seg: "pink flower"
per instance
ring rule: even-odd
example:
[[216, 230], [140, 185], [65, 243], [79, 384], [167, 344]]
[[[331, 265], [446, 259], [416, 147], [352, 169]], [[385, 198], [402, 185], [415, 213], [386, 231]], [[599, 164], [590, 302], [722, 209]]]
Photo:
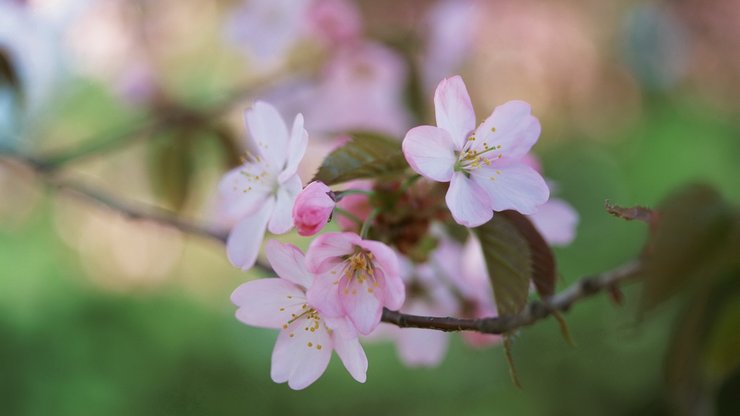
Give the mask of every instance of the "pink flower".
[[305, 236], [310, 236], [319, 232], [327, 223], [331, 216], [336, 203], [333, 197], [330, 188], [322, 182], [317, 181], [309, 184], [305, 188], [297, 197], [293, 209], [293, 219], [300, 235]]
[[307, 387], [320, 377], [327, 367], [334, 350], [353, 378], [360, 382], [365, 382], [368, 363], [363, 349], [358, 340], [356, 330], [346, 318], [328, 318], [306, 299], [306, 291], [314, 281], [314, 275], [306, 270], [303, 253], [297, 247], [272, 240], [266, 244], [266, 253], [271, 264], [280, 278], [255, 279], [240, 286], [232, 293], [232, 302], [239, 307], [235, 316], [245, 324], [260, 327], [281, 329], [272, 355], [271, 378], [278, 383], [287, 382], [292, 389], [298, 390]]
[[320, 275], [308, 293], [308, 300], [327, 316], [332, 317], [347, 316], [361, 334], [366, 335], [373, 331], [380, 321], [383, 306], [396, 311], [401, 307], [405, 299], [405, 288], [400, 276], [398, 259], [392, 249], [380, 242], [364, 240], [356, 234], [348, 232], [344, 233], [329, 233], [319, 236], [312, 242], [306, 255], [307, 266], [310, 271]]
[[296, 198], [302, 187], [300, 178], [296, 173], [298, 165], [307, 149], [308, 135], [303, 126], [303, 118], [300, 114], [295, 118], [291, 133], [275, 108], [265, 102], [257, 102], [246, 114], [246, 122], [252, 138], [251, 151], [243, 165], [227, 173], [222, 179], [219, 185], [220, 213], [223, 221], [236, 224], [230, 232], [227, 242], [227, 255], [232, 264], [244, 270], [251, 268], [254, 264], [266, 230], [274, 234], [286, 233], [293, 228], [292, 210]]
[[475, 130], [475, 116], [469, 95], [461, 77], [457, 76], [441, 81], [435, 93], [435, 107], [437, 126], [421, 126], [410, 129], [403, 142], [404, 155], [413, 169], [424, 177], [440, 182], [451, 182], [445, 200], [456, 222], [467, 227], [476, 227], [492, 219], [493, 211], [516, 210], [524, 214], [531, 214], [549, 199], [549, 190], [543, 178], [533, 169], [521, 161], [538, 139], [540, 128], [538, 120], [533, 116], [529, 105], [521, 101], [510, 101], [495, 108], [492, 114]]

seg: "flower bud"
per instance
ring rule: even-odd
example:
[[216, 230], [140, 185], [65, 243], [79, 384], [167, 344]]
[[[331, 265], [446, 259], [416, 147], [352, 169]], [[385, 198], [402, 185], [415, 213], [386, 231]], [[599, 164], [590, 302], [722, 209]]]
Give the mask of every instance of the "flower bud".
[[310, 236], [319, 232], [327, 223], [332, 213], [335, 206], [335, 201], [332, 192], [329, 187], [322, 182], [312, 182], [303, 189], [296, 199], [292, 214], [296, 228], [301, 236]]

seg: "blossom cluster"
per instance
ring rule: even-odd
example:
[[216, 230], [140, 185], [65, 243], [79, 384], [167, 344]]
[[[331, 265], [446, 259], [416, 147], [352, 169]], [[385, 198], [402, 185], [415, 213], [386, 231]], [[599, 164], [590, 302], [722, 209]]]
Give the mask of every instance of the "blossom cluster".
[[[305, 253], [292, 244], [271, 240], [264, 244], [266, 257], [277, 277], [246, 282], [234, 291], [231, 301], [238, 306], [236, 317], [246, 324], [280, 330], [272, 357], [272, 379], [298, 390], [309, 386], [325, 371], [333, 350], [356, 381], [365, 382], [368, 360], [358, 338], [394, 340], [402, 360], [410, 366], [432, 366], [443, 360], [449, 336], [443, 332], [420, 329], [402, 329], [381, 323], [383, 309], [428, 316], [490, 317], [498, 314], [479, 243], [472, 236], [462, 241], [451, 236], [443, 225], [454, 222], [470, 229], [492, 220], [496, 211], [515, 210], [528, 216], [550, 244], [566, 244], [572, 240], [577, 216], [564, 201], [549, 200], [549, 189], [530, 150], [539, 138], [540, 126], [526, 102], [514, 101], [497, 106], [491, 115], [476, 127], [472, 104], [462, 77], [454, 76], [439, 83], [434, 98], [437, 126], [421, 126], [410, 129], [400, 145], [410, 168], [393, 181], [354, 181], [330, 186], [317, 180], [304, 185], [297, 171], [309, 144], [302, 114], [296, 116], [290, 129], [273, 105], [257, 101], [245, 115], [250, 138], [243, 164], [224, 175], [219, 186], [220, 216], [232, 226], [227, 243], [227, 256], [233, 265], [245, 271], [255, 266], [266, 232], [283, 235], [295, 228], [300, 236], [313, 238]], [[473, 347], [498, 343], [498, 336], [467, 333], [463, 337]], [[393, 194], [392, 203], [382, 202]]]

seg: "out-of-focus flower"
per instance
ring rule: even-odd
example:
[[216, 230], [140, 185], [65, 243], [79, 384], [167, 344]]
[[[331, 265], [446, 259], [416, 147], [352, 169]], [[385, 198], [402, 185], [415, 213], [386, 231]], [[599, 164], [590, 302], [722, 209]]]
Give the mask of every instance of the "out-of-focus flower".
[[309, 184], [304, 189], [297, 197], [293, 209], [293, 219], [299, 234], [303, 236], [310, 236], [319, 232], [328, 222], [336, 204], [329, 187], [322, 182], [317, 181]]
[[[338, 207], [353, 215], [358, 219], [363, 220], [368, 217], [372, 210], [369, 200], [368, 195], [362, 194], [350, 194], [342, 197], [337, 204]], [[347, 231], [360, 232], [359, 224], [343, 215], [337, 215], [337, 221], [342, 230]], [[372, 189], [372, 184], [370, 181], [359, 180], [346, 183], [347, 189], [353, 189], [369, 191]]]
[[473, 38], [475, 15], [478, 7], [474, 1], [462, 0], [443, 0], [438, 2], [427, 12], [426, 23], [427, 28], [425, 48], [422, 67], [424, 84], [427, 90], [431, 91], [439, 80], [458, 73], [470, 51]]
[[[536, 212], [528, 216], [530, 220], [542, 235], [546, 242], [552, 245], [565, 246], [571, 243], [574, 239], [576, 235], [576, 230], [579, 220], [578, 212], [567, 202], [561, 199], [555, 198], [551, 198], [544, 204], [538, 208]], [[531, 154], [522, 159], [525, 163], [537, 171], [542, 173], [541, 161]], [[550, 182], [549, 186], [556, 191], [557, 185]]]
[[[464, 246], [462, 254], [462, 265], [457, 282], [461, 290], [469, 302], [467, 316], [473, 318], [497, 317], [498, 313], [480, 242], [472, 236]], [[498, 335], [486, 334], [475, 332], [463, 332], [463, 337], [468, 344], [477, 347], [483, 347], [499, 343], [502, 338]]]
[[294, 246], [271, 240], [266, 245], [266, 254], [278, 277], [250, 281], [237, 288], [232, 295], [232, 302], [239, 307], [235, 316], [245, 324], [260, 327], [281, 329], [272, 354], [271, 378], [278, 383], [288, 382], [290, 388], [300, 390], [310, 385], [321, 376], [327, 367], [334, 350], [352, 377], [359, 382], [365, 382], [368, 362], [353, 326], [346, 318], [328, 318], [307, 298], [306, 291], [314, 283], [314, 276], [306, 269], [302, 252]]
[[307, 27], [307, 13], [311, 0], [250, 0], [234, 11], [226, 25], [226, 35], [230, 41], [239, 47], [244, 49], [246, 53], [258, 65], [266, 69], [273, 68], [283, 62], [291, 50], [306, 31]]
[[293, 228], [292, 210], [296, 198], [302, 187], [300, 178], [296, 172], [307, 146], [308, 134], [303, 127], [303, 117], [299, 114], [295, 119], [290, 134], [285, 123], [275, 108], [265, 102], [257, 102], [246, 114], [246, 122], [251, 136], [250, 151], [244, 164], [227, 173], [222, 179], [219, 185], [220, 210], [218, 214], [223, 221], [236, 224], [231, 231], [227, 243], [227, 255], [232, 264], [244, 270], [251, 268], [254, 264], [266, 229], [275, 234], [282, 234]]
[[334, 45], [352, 42], [358, 39], [362, 30], [362, 21], [360, 13], [356, 6], [352, 1], [344, 0], [313, 0], [308, 11], [308, 22], [310, 32], [329, 45]]
[[405, 287], [401, 279], [397, 256], [391, 248], [380, 242], [362, 239], [359, 235], [352, 233], [327, 233], [316, 238], [311, 244], [306, 256], [307, 267], [312, 272], [320, 275], [308, 292], [309, 301], [328, 317], [338, 317], [347, 316], [361, 334], [368, 335], [379, 325], [383, 306], [396, 311], [403, 305], [405, 297]]
[[402, 94], [407, 73], [403, 60], [394, 52], [376, 43], [365, 42], [339, 49], [327, 65], [319, 83], [311, 94], [307, 96], [304, 104], [309, 130], [314, 131], [333, 133], [354, 130], [372, 130], [392, 135], [399, 136], [408, 128], [410, 116], [403, 102]]
[[494, 211], [513, 209], [525, 214], [531, 214], [549, 198], [549, 190], [543, 178], [533, 169], [521, 161], [538, 139], [540, 128], [538, 120], [532, 115], [529, 105], [520, 101], [511, 101], [495, 108], [493, 112], [475, 131], [475, 116], [471, 101], [461, 77], [455, 77], [441, 81], [435, 93], [435, 109], [437, 126], [418, 126], [408, 132], [403, 142], [403, 152], [411, 167], [421, 175], [439, 182], [451, 182], [446, 197], [446, 202], [456, 222], [468, 227], [476, 227], [490, 220]]

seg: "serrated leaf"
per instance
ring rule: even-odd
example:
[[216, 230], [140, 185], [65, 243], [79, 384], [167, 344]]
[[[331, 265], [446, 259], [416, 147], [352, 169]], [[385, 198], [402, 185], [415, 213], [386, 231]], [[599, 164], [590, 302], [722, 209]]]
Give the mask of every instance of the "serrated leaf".
[[541, 234], [527, 217], [516, 211], [509, 210], [498, 213], [497, 215], [502, 215], [507, 218], [527, 242], [531, 253], [532, 271], [532, 279], [539, 295], [544, 298], [555, 294], [556, 274], [556, 267], [555, 258], [552, 250]]
[[321, 181], [328, 185], [332, 185], [357, 179], [370, 179], [394, 175], [402, 172], [407, 169], [408, 165], [403, 155], [400, 142], [388, 137], [371, 133], [355, 133], [349, 142], [334, 151], [325, 159], [312, 181]]
[[643, 256], [645, 283], [641, 309], [644, 312], [658, 305], [691, 284], [711, 285], [713, 276], [717, 276], [726, 265], [728, 244], [733, 231], [735, 212], [715, 190], [705, 185], [693, 185], [682, 189], [665, 199], [658, 208], [653, 227], [654, 231]]
[[483, 225], [473, 229], [480, 242], [487, 269], [492, 286], [499, 315], [507, 316], [519, 313], [527, 303], [530, 278], [533, 274], [532, 254], [527, 240], [523, 237], [514, 224], [505, 215], [494, 215], [494, 219]]

